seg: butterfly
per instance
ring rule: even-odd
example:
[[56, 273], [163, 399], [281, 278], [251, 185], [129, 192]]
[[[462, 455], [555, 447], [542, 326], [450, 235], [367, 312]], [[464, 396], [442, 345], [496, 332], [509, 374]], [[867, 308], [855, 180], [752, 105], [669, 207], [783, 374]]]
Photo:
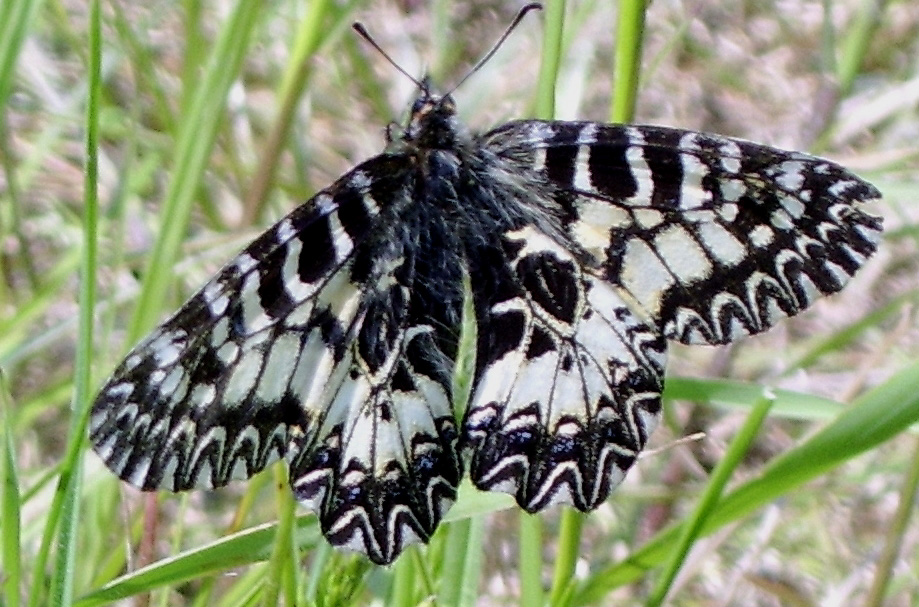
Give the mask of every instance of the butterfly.
[[[323, 534], [332, 544], [365, 553], [374, 563], [389, 564], [410, 544], [428, 540], [453, 502], [465, 471], [479, 489], [510, 493], [528, 513], [565, 503], [587, 512], [603, 502], [632, 466], [659, 420], [668, 340], [688, 344], [724, 344], [765, 330], [842, 287], [876, 249], [882, 221], [863, 210], [880, 192], [833, 161], [721, 136], [665, 127], [518, 119], [478, 135], [461, 124], [452, 95], [438, 93], [423, 79], [404, 128], [389, 133], [387, 149], [351, 170], [263, 233], [129, 353], [102, 388], [91, 410], [90, 437], [94, 450], [117, 476], [142, 490], [212, 488], [252, 476], [276, 460], [286, 460], [295, 499], [317, 513]], [[464, 411], [459, 411], [453, 381], [466, 310], [470, 308], [476, 334], [470, 396]]]

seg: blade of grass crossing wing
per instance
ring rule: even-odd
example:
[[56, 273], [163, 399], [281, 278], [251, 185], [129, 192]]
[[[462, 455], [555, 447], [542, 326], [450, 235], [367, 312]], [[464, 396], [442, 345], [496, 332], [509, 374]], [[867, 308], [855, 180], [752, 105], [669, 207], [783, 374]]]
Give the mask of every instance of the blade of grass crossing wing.
[[[707, 534], [747, 515], [771, 501], [852, 458], [882, 444], [919, 421], [919, 363], [914, 363], [896, 374], [884, 383], [858, 398], [853, 405], [824, 428], [796, 447], [770, 462], [759, 477], [742, 485], [725, 496], [710, 515], [700, 533]], [[623, 561], [591, 576], [579, 589], [573, 604], [582, 605], [601, 600], [610, 590], [640, 579], [650, 569], [661, 564], [670, 553], [679, 536], [680, 526], [673, 526], [662, 531]]]
[[743, 426], [732, 441], [723, 457], [712, 473], [707, 487], [692, 512], [683, 522], [677, 544], [671, 551], [669, 560], [664, 570], [657, 580], [647, 602], [648, 607], [656, 607], [662, 604], [694, 542], [699, 536], [709, 516], [713, 511], [734, 471], [752, 445], [775, 399], [774, 395], [767, 389], [754, 405]]
[[278, 519], [277, 534], [269, 564], [262, 602], [266, 606], [280, 604], [279, 599], [282, 591], [285, 599], [283, 604], [294, 605], [295, 589], [298, 567], [294, 557], [293, 536], [296, 503], [288, 484], [288, 476], [286, 468], [282, 466], [273, 466], [273, 473], [275, 477], [276, 499], [278, 510]]
[[[644, 19], [645, 2], [627, 1], [620, 3], [614, 78], [613, 105], [612, 114], [622, 121], [630, 121], [634, 108], [634, 100], [637, 95], [638, 77], [641, 67], [642, 36]], [[554, 566], [552, 586], [550, 593], [550, 603], [554, 605], [559, 604], [568, 597], [578, 556], [583, 519], [583, 514], [571, 508], [565, 508], [562, 513], [558, 545], [559, 551]], [[621, 78], [624, 69], [628, 69], [627, 78]]]
[[[552, 0], [547, 3], [540, 69], [538, 79], [535, 112], [537, 118], [546, 119], [554, 119], [556, 110], [555, 97], [562, 52], [564, 28], [567, 3], [563, 0]], [[533, 607], [543, 604], [544, 596], [541, 579], [542, 565], [543, 523], [541, 517], [532, 517], [522, 512], [518, 514], [519, 520], [521, 553], [519, 566], [522, 580], [520, 602], [522, 606]], [[579, 543], [579, 536], [575, 538], [558, 539], [563, 545], [572, 541]], [[569, 516], [568, 509], [564, 509], [563, 517]], [[560, 575], [556, 569], [554, 580]], [[562, 561], [556, 561], [556, 567]], [[569, 529], [564, 524], [562, 529]]]

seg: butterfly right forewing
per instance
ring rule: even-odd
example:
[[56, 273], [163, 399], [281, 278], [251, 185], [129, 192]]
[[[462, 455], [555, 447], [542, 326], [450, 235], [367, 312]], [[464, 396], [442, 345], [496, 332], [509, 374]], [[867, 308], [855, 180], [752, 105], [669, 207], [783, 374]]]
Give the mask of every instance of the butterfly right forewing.
[[505, 156], [523, 157], [559, 188], [556, 196], [570, 212], [567, 228], [571, 238], [602, 266], [604, 279], [620, 287], [636, 313], [657, 325], [668, 338], [687, 343], [720, 344], [770, 328], [781, 318], [798, 314], [820, 296], [837, 292], [876, 249], [882, 222], [861, 208], [881, 195], [875, 188], [833, 162], [796, 152], [787, 152], [737, 139], [662, 127], [606, 125], [586, 122], [519, 121], [506, 124], [487, 135]]

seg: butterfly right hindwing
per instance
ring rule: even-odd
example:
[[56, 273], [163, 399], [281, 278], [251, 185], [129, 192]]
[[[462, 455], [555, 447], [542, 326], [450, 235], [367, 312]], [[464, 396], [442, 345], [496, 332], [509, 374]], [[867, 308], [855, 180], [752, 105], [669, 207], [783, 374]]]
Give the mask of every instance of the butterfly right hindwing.
[[512, 493], [523, 508], [532, 513], [556, 503], [568, 503], [586, 512], [600, 504], [624, 477], [658, 422], [666, 351], [662, 336], [635, 317], [613, 287], [584, 270], [569, 251], [531, 226], [504, 234], [505, 259], [492, 261], [501, 289], [477, 304], [480, 332], [476, 382], [464, 423], [465, 445], [471, 450], [470, 476], [478, 488]]

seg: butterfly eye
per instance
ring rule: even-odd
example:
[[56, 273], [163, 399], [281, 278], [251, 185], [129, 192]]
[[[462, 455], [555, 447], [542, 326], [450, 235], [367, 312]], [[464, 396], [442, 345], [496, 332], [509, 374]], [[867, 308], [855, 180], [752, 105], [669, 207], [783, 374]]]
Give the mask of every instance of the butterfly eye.
[[426, 106], [430, 104], [429, 100], [426, 96], [417, 98], [413, 103], [411, 109], [411, 115], [414, 117], [418, 116]]
[[439, 107], [449, 112], [450, 113], [454, 113], [456, 109], [456, 104], [452, 96], [453, 95], [445, 95], [440, 102]]

